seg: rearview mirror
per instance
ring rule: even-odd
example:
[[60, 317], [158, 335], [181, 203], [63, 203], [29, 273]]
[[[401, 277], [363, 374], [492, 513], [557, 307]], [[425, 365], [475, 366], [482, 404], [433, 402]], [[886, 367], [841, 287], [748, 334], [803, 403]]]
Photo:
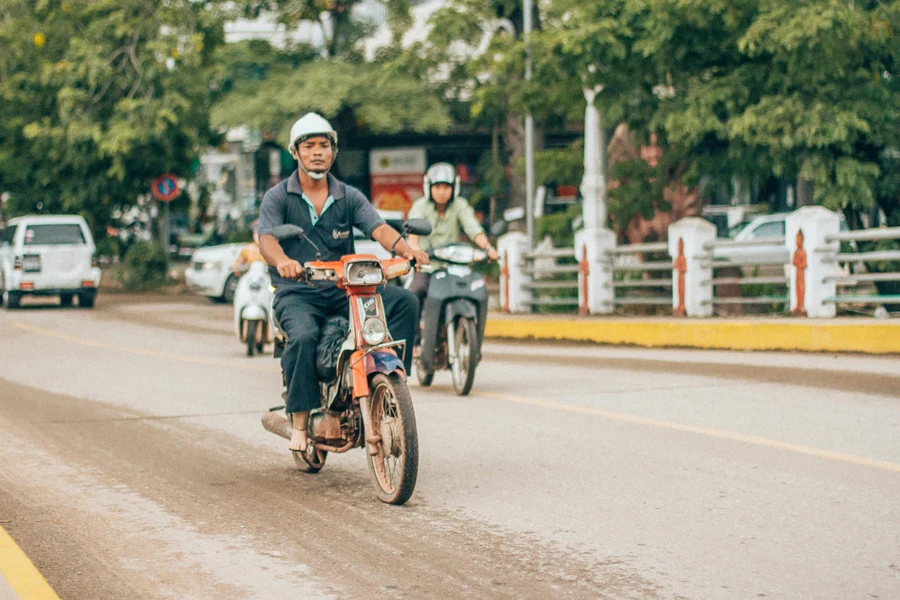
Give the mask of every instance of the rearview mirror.
[[301, 238], [304, 234], [304, 230], [299, 226], [291, 224], [282, 224], [274, 228], [271, 233], [277, 240], [282, 241], [290, 239]]
[[419, 236], [426, 236], [432, 234], [432, 225], [427, 220], [419, 218], [414, 218], [407, 221], [404, 225], [404, 230], [411, 234]]
[[490, 230], [493, 237], [497, 237], [507, 232], [508, 226], [506, 221], [496, 221], [491, 227]]

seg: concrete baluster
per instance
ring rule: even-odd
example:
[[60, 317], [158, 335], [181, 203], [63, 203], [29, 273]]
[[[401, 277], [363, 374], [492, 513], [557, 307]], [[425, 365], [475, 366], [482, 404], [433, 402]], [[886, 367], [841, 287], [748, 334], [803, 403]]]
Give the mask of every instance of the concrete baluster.
[[[588, 314], [610, 314], [614, 311], [613, 298], [614, 298], [612, 264], [608, 254], [616, 245], [615, 233], [611, 230], [605, 228], [584, 229], [576, 233], [575, 240], [574, 256], [581, 266], [579, 270], [579, 307], [586, 307]], [[587, 298], [584, 297], [586, 291]]]
[[501, 305], [505, 312], [518, 313], [526, 313], [532, 311], [529, 303], [532, 298], [532, 292], [525, 286], [532, 281], [531, 275], [525, 272], [527, 261], [525, 256], [529, 249], [529, 243], [527, 235], [521, 232], [511, 232], [499, 238], [497, 245], [501, 263], [501, 280], [500, 284], [501, 298]]
[[[831, 256], [839, 251], [839, 242], [826, 243], [826, 238], [837, 234], [840, 229], [840, 218], [838, 214], [820, 206], [805, 206], [797, 210], [786, 218], [785, 244], [789, 254], [788, 270], [790, 274], [790, 305], [792, 314], [800, 315], [805, 311], [806, 316], [813, 318], [833, 318], [836, 314], [836, 304], [825, 300], [836, 295], [836, 281], [827, 278], [836, 275], [837, 267]], [[798, 238], [802, 240], [798, 249]], [[802, 238], [797, 234], [802, 232]]]
[[716, 227], [711, 223], [699, 217], [688, 217], [671, 224], [668, 230], [669, 253], [673, 260], [673, 311], [679, 309], [682, 300], [679, 288], [680, 275], [679, 264], [679, 256], [683, 254], [683, 277], [684, 281], [683, 300], [684, 314], [689, 317], [710, 317], [713, 313], [713, 287], [709, 282], [712, 278], [712, 268], [703, 264], [710, 253], [702, 247], [716, 238]]

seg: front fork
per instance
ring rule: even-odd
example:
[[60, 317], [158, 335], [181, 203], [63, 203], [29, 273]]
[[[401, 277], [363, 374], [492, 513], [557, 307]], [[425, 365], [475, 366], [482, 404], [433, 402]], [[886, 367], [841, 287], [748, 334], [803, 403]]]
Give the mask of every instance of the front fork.
[[456, 322], [452, 318], [446, 325], [448, 359], [447, 361], [449, 365], [453, 365], [456, 361], [457, 355], [456, 332]]
[[358, 398], [360, 409], [362, 413], [363, 426], [363, 430], [365, 434], [366, 450], [368, 454], [373, 456], [378, 454], [377, 444], [382, 440], [380, 433], [375, 431], [371, 415], [370, 401], [369, 396], [362, 396]]

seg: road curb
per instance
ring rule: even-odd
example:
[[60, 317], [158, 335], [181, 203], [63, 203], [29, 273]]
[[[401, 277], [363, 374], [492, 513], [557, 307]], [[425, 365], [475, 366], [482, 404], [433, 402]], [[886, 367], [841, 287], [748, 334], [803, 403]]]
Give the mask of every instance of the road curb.
[[652, 347], [682, 347], [707, 349], [866, 353], [871, 354], [900, 354], [900, 323], [827, 323], [812, 321], [783, 323], [740, 321], [733, 322], [723, 321], [678, 320], [654, 322], [593, 319], [541, 319], [504, 317], [486, 321], [485, 336], [491, 338], [546, 340], [589, 342], [601, 344]]
[[0, 597], [7, 598], [9, 589], [13, 594], [12, 598], [19, 598], [23, 600], [59, 600], [58, 596], [50, 586], [39, 571], [4, 529], [0, 526]]

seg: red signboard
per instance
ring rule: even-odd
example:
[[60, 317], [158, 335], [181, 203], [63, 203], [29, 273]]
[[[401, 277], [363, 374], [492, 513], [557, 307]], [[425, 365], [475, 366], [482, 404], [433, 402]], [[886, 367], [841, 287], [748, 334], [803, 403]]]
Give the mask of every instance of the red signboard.
[[422, 196], [423, 177], [425, 172], [425, 148], [394, 148], [396, 149], [373, 150], [370, 155], [371, 194], [373, 205], [380, 210], [400, 211], [406, 214], [415, 200]]

